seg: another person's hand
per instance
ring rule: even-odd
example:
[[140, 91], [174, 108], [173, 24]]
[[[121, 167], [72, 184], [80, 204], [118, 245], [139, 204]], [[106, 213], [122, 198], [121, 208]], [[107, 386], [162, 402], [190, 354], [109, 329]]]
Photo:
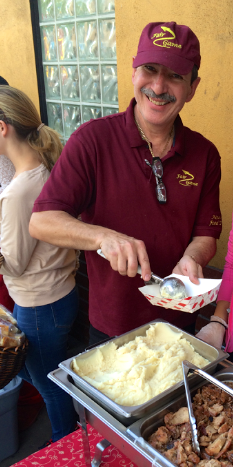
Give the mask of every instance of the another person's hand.
[[110, 230], [103, 238], [100, 244], [100, 248], [105, 256], [109, 261], [113, 270], [118, 271], [122, 275], [126, 275], [133, 278], [137, 273], [138, 265], [141, 265], [141, 274], [144, 281], [149, 281], [151, 277], [151, 270], [149, 260], [144, 242]]
[[190, 281], [197, 285], [199, 284], [199, 282], [198, 278], [204, 278], [203, 273], [201, 265], [196, 262], [194, 258], [187, 254], [182, 257], [173, 270], [172, 273], [187, 276], [189, 277]]
[[194, 336], [213, 346], [219, 348], [222, 346], [225, 333], [227, 326], [227, 325], [226, 321], [221, 318], [217, 316], [211, 316], [210, 321], [210, 323], [205, 326]]

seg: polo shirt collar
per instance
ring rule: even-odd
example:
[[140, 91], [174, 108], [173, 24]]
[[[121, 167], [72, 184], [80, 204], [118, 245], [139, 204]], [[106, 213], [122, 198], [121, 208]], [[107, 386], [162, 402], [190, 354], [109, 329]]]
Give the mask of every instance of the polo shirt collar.
[[[145, 142], [141, 137], [135, 123], [134, 116], [134, 107], [136, 103], [135, 97], [133, 98], [130, 103], [126, 111], [126, 129], [131, 147], [145, 146]], [[174, 150], [178, 155], [184, 156], [184, 148], [185, 144], [184, 137], [184, 127], [181, 119], [179, 115], [175, 118], [175, 143]]]

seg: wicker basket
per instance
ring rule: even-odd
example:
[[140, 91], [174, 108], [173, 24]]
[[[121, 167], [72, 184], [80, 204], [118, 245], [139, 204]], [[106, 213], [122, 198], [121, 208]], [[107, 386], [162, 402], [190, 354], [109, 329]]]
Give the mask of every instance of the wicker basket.
[[23, 345], [17, 348], [6, 348], [0, 347], [0, 389], [7, 385], [19, 372], [22, 368], [24, 364], [26, 358], [28, 346], [28, 341], [26, 340]]

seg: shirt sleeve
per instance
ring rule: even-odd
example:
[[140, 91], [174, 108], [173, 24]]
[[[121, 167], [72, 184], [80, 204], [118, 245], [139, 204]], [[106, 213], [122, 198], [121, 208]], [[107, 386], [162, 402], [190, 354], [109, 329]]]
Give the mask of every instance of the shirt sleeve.
[[24, 197], [28, 196], [27, 192], [22, 196], [18, 196], [13, 190], [9, 189], [12, 186], [9, 186], [5, 195], [1, 197], [1, 250], [5, 260], [0, 270], [0, 274], [16, 277], [20, 277], [27, 267], [37, 242], [37, 240], [31, 237], [29, 233], [29, 222], [31, 215], [32, 206]]
[[220, 288], [217, 300], [218, 301], [222, 300], [229, 301], [230, 303], [233, 290], [233, 215], [232, 217], [232, 228], [230, 232], [228, 243], [228, 247], [227, 254], [225, 260], [225, 264], [222, 278], [222, 282]]
[[218, 239], [220, 236], [222, 229], [222, 220], [219, 199], [219, 188], [221, 177], [221, 162], [219, 154], [215, 146], [211, 143], [210, 145], [206, 168], [205, 176], [202, 182], [202, 189], [197, 211], [195, 224], [193, 232], [193, 236], [209, 236]]

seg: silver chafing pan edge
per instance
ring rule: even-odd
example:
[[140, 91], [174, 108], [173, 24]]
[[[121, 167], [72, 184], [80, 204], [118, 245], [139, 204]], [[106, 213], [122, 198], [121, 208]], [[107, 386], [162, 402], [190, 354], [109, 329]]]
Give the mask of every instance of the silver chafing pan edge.
[[[88, 352], [90, 354], [102, 345], [97, 346], [68, 359], [60, 363], [59, 366], [61, 368], [73, 378], [75, 385], [89, 396], [125, 425], [129, 426], [135, 421], [171, 402], [183, 392], [184, 385], [183, 380], [173, 386], [162, 393], [143, 404], [136, 406], [126, 406], [120, 405], [115, 402], [102, 393], [78, 375], [72, 370], [71, 365], [74, 358], [85, 358]], [[170, 328], [176, 332], [182, 332], [184, 336], [193, 346], [198, 353], [211, 362], [202, 369], [212, 375], [216, 369], [218, 363], [227, 358], [228, 354], [219, 349], [211, 346], [163, 320], [155, 320], [147, 324], [120, 336], [109, 340], [105, 345], [109, 342], [113, 342], [119, 347], [133, 340], [138, 336], [144, 336], [151, 325], [160, 322], [166, 323]], [[200, 380], [199, 376], [194, 375], [189, 377], [190, 388], [196, 385]]]

